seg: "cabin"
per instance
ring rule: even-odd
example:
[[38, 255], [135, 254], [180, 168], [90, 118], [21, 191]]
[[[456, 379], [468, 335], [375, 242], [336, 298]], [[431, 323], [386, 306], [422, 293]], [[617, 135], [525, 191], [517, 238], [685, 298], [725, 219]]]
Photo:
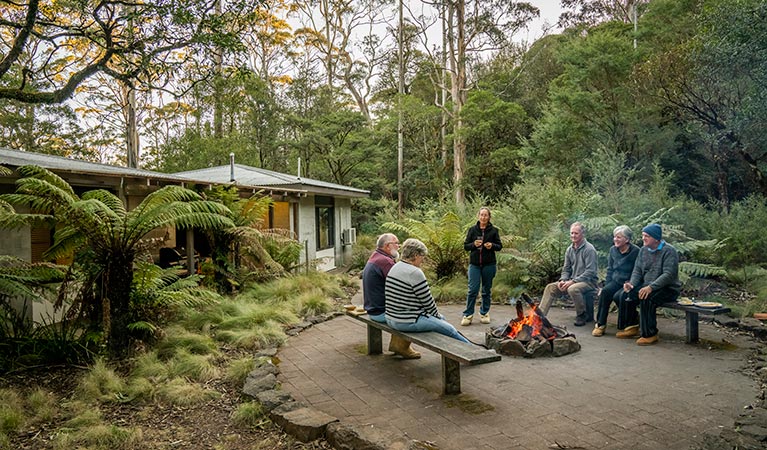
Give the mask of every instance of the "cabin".
[[[356, 240], [356, 232], [351, 223], [351, 199], [369, 196], [368, 191], [241, 165], [222, 166], [174, 174], [170, 174], [85, 161], [50, 155], [0, 148], [0, 165], [15, 171], [9, 175], [0, 174], [0, 194], [15, 192], [16, 168], [26, 165], [36, 165], [50, 170], [68, 182], [78, 194], [95, 189], [105, 189], [117, 195], [129, 209], [135, 208], [150, 193], [168, 185], [178, 185], [205, 189], [218, 185], [233, 185], [237, 187], [242, 198], [256, 194], [272, 196], [273, 204], [265, 221], [266, 227], [290, 230], [305, 247], [300, 261], [325, 272], [343, 264], [351, 258], [351, 246]], [[17, 230], [3, 230], [0, 234], [0, 254], [15, 256], [29, 262], [43, 261], [43, 255], [52, 243], [53, 231], [47, 228], [27, 228]], [[174, 249], [191, 271], [194, 267], [194, 252], [184, 249], [195, 249], [194, 232], [183, 232], [173, 229], [163, 229], [154, 231], [150, 237], [158, 239], [162, 243], [155, 247], [153, 256], [159, 263], [161, 250]], [[27, 313], [34, 322], [52, 313], [50, 305], [35, 305]]]

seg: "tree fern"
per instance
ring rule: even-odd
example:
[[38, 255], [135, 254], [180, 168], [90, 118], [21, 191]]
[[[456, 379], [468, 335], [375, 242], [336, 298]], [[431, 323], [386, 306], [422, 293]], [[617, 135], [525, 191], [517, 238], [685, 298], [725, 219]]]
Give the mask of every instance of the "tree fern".
[[[77, 310], [91, 314], [90, 319], [97, 318], [107, 333], [111, 350], [116, 354], [127, 349], [128, 325], [131, 319], [130, 300], [133, 281], [133, 267], [136, 256], [143, 246], [142, 241], [148, 233], [158, 228], [172, 226], [184, 228], [229, 228], [235, 225], [227, 216], [232, 213], [222, 204], [204, 200], [195, 192], [179, 186], [167, 186], [151, 193], [133, 210], [127, 211], [119, 197], [104, 190], [91, 191], [78, 198], [70, 185], [48, 170], [34, 166], [24, 166], [17, 170], [24, 177], [18, 180], [16, 193], [0, 196], [7, 203], [27, 206], [31, 214], [19, 214], [5, 207], [0, 208], [0, 227], [53, 220], [57, 223], [53, 244], [46, 254], [51, 257], [74, 256], [75, 273], [83, 275], [75, 302], [83, 302]], [[64, 283], [62, 289], [68, 289], [71, 283]]]
[[679, 270], [684, 273], [690, 276], [704, 278], [725, 276], [728, 272], [723, 267], [710, 264], [697, 263], [691, 262], [681, 262], [679, 265]]

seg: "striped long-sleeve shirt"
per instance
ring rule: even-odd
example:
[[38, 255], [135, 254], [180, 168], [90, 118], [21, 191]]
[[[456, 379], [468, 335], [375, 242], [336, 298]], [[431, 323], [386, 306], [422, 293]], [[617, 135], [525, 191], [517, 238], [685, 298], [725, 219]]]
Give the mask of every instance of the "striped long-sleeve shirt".
[[421, 314], [440, 317], [425, 276], [421, 269], [404, 261], [400, 261], [395, 264], [388, 273], [385, 286], [386, 306], [385, 312], [387, 320], [405, 323], [414, 323]]

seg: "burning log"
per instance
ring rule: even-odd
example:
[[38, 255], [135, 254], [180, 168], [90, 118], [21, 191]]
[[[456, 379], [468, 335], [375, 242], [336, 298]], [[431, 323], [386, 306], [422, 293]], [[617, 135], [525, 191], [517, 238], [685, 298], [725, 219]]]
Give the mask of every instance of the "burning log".
[[[488, 330], [486, 334], [486, 341], [488, 348], [492, 348], [502, 354], [514, 356], [532, 357], [549, 355], [560, 356], [580, 350], [580, 345], [572, 334], [568, 333], [565, 328], [552, 325], [548, 318], [539, 309], [537, 304], [524, 292], [516, 302], [515, 306], [516, 312], [516, 317], [503, 326]], [[524, 302], [531, 308], [529, 314], [525, 315], [524, 310]]]

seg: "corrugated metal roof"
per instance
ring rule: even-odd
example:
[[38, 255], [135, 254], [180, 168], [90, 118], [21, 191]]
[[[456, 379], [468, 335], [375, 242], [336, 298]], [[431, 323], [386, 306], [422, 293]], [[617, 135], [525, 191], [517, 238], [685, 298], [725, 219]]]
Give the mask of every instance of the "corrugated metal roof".
[[0, 164], [10, 166], [36, 165], [50, 170], [61, 171], [83, 174], [102, 175], [120, 177], [132, 177], [147, 178], [180, 182], [189, 182], [189, 180], [173, 174], [168, 174], [146, 170], [97, 163], [51, 155], [0, 148]]
[[[235, 164], [234, 171], [234, 176], [236, 185], [301, 189], [313, 193], [359, 197], [368, 196], [370, 191], [308, 178], [294, 176], [264, 169], [239, 164]], [[177, 176], [188, 177], [213, 183], [229, 183], [231, 178], [231, 169], [230, 165], [226, 165], [176, 173]]]

